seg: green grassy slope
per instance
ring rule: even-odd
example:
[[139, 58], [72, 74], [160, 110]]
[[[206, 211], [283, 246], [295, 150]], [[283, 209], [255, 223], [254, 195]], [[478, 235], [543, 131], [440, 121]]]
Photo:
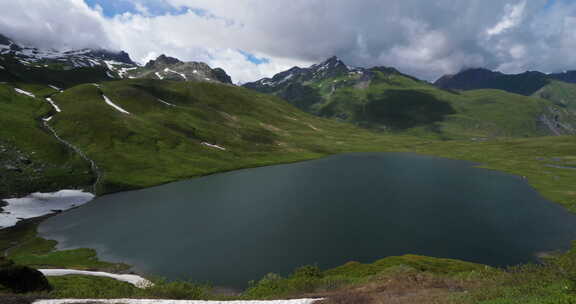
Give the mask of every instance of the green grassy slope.
[[[542, 100], [496, 90], [478, 90], [458, 93], [438, 89], [426, 83], [398, 74], [387, 75], [377, 71], [375, 80], [365, 89], [346, 88], [337, 91], [330, 100], [330, 107], [353, 107], [349, 113], [351, 120], [367, 126], [384, 125], [393, 130], [406, 132], [413, 135], [434, 136], [445, 139], [458, 139], [474, 137], [516, 137], [539, 136], [549, 134], [548, 130], [538, 124], [539, 116], [544, 113], [547, 107], [553, 107], [552, 103]], [[350, 106], [351, 100], [361, 100], [354, 106]], [[346, 98], [341, 95], [355, 95], [356, 99]]]
[[533, 96], [548, 100], [549, 100], [560, 106], [572, 111], [576, 111], [576, 84], [553, 80], [549, 84], [542, 88], [540, 90], [533, 94]]
[[[13, 194], [22, 194], [32, 191], [53, 190], [63, 185], [75, 186], [87, 183], [91, 178], [88, 168], [84, 162], [60, 144], [47, 132], [41, 128], [40, 118], [50, 112], [51, 108], [47, 103], [15, 92], [14, 87], [4, 84], [0, 84], [0, 112], [2, 116], [0, 123], [0, 181], [0, 192], [3, 197]], [[37, 94], [51, 91], [48, 87], [16, 84], [19, 88], [30, 90]]]
[[457, 96], [453, 96], [451, 103], [456, 111], [454, 115], [449, 115], [441, 124], [441, 132], [450, 138], [479, 137], [491, 138], [496, 137], [525, 137], [551, 135], [550, 131], [539, 122], [540, 116], [544, 114], [549, 107], [555, 108], [551, 103], [541, 99], [527, 97], [497, 90], [487, 90], [464, 91]]
[[[318, 157], [335, 152], [342, 139], [352, 140], [358, 137], [375, 135], [352, 126], [316, 117], [302, 112], [281, 100], [245, 89], [220, 84], [202, 83], [188, 83], [152, 80], [129, 80], [103, 83], [101, 88], [89, 84], [77, 86], [53, 97], [64, 111], [55, 117], [51, 123], [62, 137], [79, 147], [104, 170], [104, 182], [101, 192], [108, 192], [149, 186], [190, 177], [240, 168], [301, 160]], [[132, 114], [123, 114], [104, 102], [103, 93], [117, 105]], [[226, 151], [204, 145], [204, 142], [224, 147]], [[177, 106], [171, 106], [161, 103], [159, 99]]]

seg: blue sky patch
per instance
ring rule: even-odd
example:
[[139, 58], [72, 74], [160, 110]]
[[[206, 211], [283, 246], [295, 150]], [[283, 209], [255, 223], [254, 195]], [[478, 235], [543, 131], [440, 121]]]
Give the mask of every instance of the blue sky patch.
[[271, 61], [267, 58], [262, 57], [260, 58], [255, 56], [255, 55], [248, 52], [242, 50], [238, 50], [247, 60], [257, 65], [269, 63]]
[[[107, 17], [113, 17], [125, 13], [141, 14], [142, 13], [138, 8], [138, 4], [147, 9], [148, 13], [153, 16], [168, 15], [179, 15], [187, 13], [189, 9], [185, 7], [175, 7], [162, 0], [158, 1], [159, 0], [84, 0], [90, 7], [95, 8], [98, 4], [103, 10], [103, 14]], [[198, 10], [192, 10], [198, 15], [205, 14], [205, 12]]]

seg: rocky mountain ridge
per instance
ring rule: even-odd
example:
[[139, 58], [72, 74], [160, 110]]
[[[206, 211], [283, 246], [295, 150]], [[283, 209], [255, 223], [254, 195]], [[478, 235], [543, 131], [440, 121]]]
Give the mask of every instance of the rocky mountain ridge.
[[[278, 96], [286, 100], [302, 110], [319, 116], [346, 121], [365, 127], [388, 132], [407, 132], [417, 134], [434, 134], [443, 138], [458, 138], [466, 133], [481, 137], [561, 135], [576, 133], [576, 113], [554, 103], [553, 98], [547, 98], [550, 102], [539, 99], [512, 95], [506, 92], [518, 93], [529, 96], [548, 84], [547, 75], [537, 72], [528, 72], [510, 79], [505, 75], [482, 69], [470, 70], [465, 77], [480, 82], [484, 81], [491, 82], [486, 88], [500, 89], [501, 91], [478, 90], [467, 93], [437, 87], [430, 83], [402, 73], [390, 67], [355, 68], [349, 66], [337, 57], [331, 57], [325, 61], [306, 68], [295, 67], [270, 77], [243, 86], [257, 91]], [[502, 113], [511, 110], [522, 114], [514, 124], [509, 124]], [[448, 76], [437, 83], [438, 87], [444, 81], [454, 81]], [[551, 93], [545, 90], [539, 98]], [[576, 95], [576, 84], [573, 89]]]
[[340, 58], [333, 56], [318, 64], [315, 64], [307, 68], [294, 67], [286, 71], [277, 74], [270, 78], [264, 78], [257, 81], [244, 84], [243, 86], [264, 93], [272, 94], [283, 98], [292, 103], [297, 107], [305, 111], [317, 114], [321, 114], [321, 109], [327, 98], [331, 97], [338, 89], [348, 87], [359, 89], [367, 89], [379, 74], [388, 75], [384, 77], [393, 77], [393, 75], [404, 76], [417, 80], [414, 78], [403, 74], [394, 68], [388, 67], [376, 67], [370, 68], [352, 67], [345, 64]]
[[[95, 82], [108, 80], [142, 78], [181, 81], [206, 81], [232, 84], [232, 80], [225, 71], [219, 68], [213, 69], [203, 62], [183, 62], [177, 59], [163, 55], [142, 66], [132, 60], [129, 54], [123, 51], [113, 51], [101, 49], [57, 50], [23, 46], [0, 33], [0, 72], [13, 74], [4, 77], [0, 76], [0, 81], [17, 81], [28, 80], [26, 76], [32, 69], [34, 74], [44, 73], [52, 73], [61, 74], [66, 71], [81, 70], [90, 75], [79, 82], [71, 81], [69, 85], [78, 84], [84, 82]], [[53, 84], [68, 86], [68, 81], [58, 81], [58, 77], [54, 77]], [[36, 83], [39, 79], [33, 79]]]
[[321, 81], [332, 78], [344, 77], [351, 76], [356, 84], [366, 83], [373, 79], [375, 70], [384, 71], [388, 73], [395, 73], [400, 74], [395, 68], [377, 67], [370, 69], [347, 66], [340, 58], [333, 56], [318, 64], [315, 64], [307, 68], [294, 67], [286, 71], [281, 72], [270, 78], [264, 78], [257, 81], [244, 84], [243, 86], [249, 88], [264, 92], [269, 91], [276, 91], [284, 88], [288, 88], [296, 83], [308, 84]]
[[149, 61], [144, 67], [140, 67], [132, 70], [128, 73], [128, 78], [138, 78], [183, 81], [200, 81], [219, 82], [228, 84], [232, 84], [232, 80], [223, 69], [219, 68], [212, 69], [210, 66], [202, 62], [183, 62], [178, 59], [164, 55], [160, 55], [157, 59]]

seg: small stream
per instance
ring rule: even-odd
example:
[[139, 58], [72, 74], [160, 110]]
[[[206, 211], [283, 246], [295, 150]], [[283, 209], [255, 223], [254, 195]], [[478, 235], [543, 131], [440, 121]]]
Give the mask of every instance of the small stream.
[[91, 192], [96, 194], [103, 175], [103, 173], [95, 162], [95, 161], [88, 157], [81, 149], [69, 142], [60, 137], [56, 130], [48, 123], [58, 114], [57, 113], [61, 112], [60, 108], [52, 101], [48, 101], [48, 98], [51, 98], [55, 95], [61, 93], [59, 92], [51, 95], [47, 98], [47, 102], [51, 104], [54, 109], [56, 114], [50, 114], [49, 116], [42, 118], [42, 123], [45, 128], [61, 143], [77, 154], [83, 159], [90, 164], [91, 171], [95, 177], [95, 181], [91, 187]]

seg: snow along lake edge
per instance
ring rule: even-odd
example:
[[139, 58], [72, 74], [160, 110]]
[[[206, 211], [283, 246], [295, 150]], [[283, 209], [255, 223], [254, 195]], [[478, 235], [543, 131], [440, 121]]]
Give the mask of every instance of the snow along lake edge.
[[91, 276], [111, 278], [120, 281], [129, 283], [139, 288], [143, 288], [152, 287], [154, 284], [150, 281], [140, 276], [131, 274], [116, 274], [104, 272], [91, 271], [87, 271], [68, 269], [37, 269], [46, 276], [54, 276], [77, 275]]
[[21, 198], [0, 199], [0, 201], [5, 202], [5, 206], [1, 207], [2, 211], [0, 214], [0, 229], [11, 227], [16, 225], [19, 221], [64, 211], [81, 206], [94, 199], [95, 195], [91, 193], [80, 190], [62, 190], [52, 193], [33, 193]]

